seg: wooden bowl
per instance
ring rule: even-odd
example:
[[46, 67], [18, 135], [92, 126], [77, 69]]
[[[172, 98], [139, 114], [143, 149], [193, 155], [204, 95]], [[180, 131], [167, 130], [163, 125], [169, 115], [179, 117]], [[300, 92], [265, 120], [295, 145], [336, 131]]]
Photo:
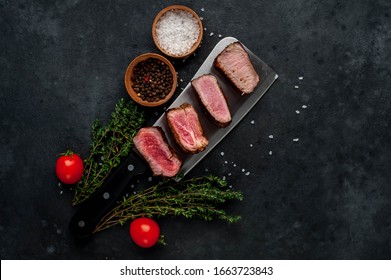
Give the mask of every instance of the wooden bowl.
[[[185, 6], [179, 5], [172, 5], [165, 8], [158, 13], [155, 18], [152, 25], [152, 36], [155, 44], [158, 49], [164, 54], [170, 57], [178, 59], [187, 57], [196, 51], [196, 50], [199, 46], [202, 40], [203, 36], [203, 27], [202, 22], [199, 16], [191, 9]], [[168, 11], [172, 11], [173, 10], [180, 10], [185, 11], [193, 15], [193, 16], [197, 21], [199, 29], [199, 35], [197, 40], [193, 45], [190, 50], [184, 53], [178, 54], [174, 54], [169, 52], [160, 45], [158, 40], [157, 37], [156, 31], [158, 22], [161, 20], [162, 16], [166, 14]]]
[[[145, 53], [135, 58], [128, 66], [125, 75], [124, 80], [126, 89], [129, 95], [134, 101], [143, 106], [152, 107], [160, 106], [169, 100], [173, 95], [176, 89], [177, 85], [177, 74], [175, 69], [168, 59], [167, 59], [161, 55], [154, 53]], [[172, 75], [172, 86], [170, 91], [164, 98], [157, 101], [151, 101], [143, 100], [137, 93], [133, 88], [133, 84], [132, 78], [134, 75], [134, 67], [140, 62], [147, 60], [147, 59], [152, 58], [158, 59], [166, 64], [169, 68]]]

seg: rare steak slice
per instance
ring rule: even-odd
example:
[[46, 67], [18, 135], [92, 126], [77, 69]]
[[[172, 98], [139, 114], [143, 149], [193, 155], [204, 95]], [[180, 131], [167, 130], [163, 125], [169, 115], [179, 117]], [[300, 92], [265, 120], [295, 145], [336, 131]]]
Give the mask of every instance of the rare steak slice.
[[222, 90], [218, 82], [216, 77], [211, 74], [205, 74], [191, 81], [193, 87], [200, 102], [206, 113], [214, 123], [220, 127], [224, 127], [228, 126], [231, 122], [231, 115], [226, 99]]
[[216, 58], [214, 63], [217, 68], [227, 77], [234, 86], [244, 94], [248, 94], [254, 91], [255, 88], [258, 84], [260, 79], [251, 62], [248, 54], [240, 42], [234, 42], [226, 47]]
[[185, 103], [179, 107], [170, 109], [166, 112], [166, 116], [168, 124], [173, 134], [176, 141], [179, 145], [185, 152], [192, 153], [196, 153], [200, 152], [204, 150], [208, 144], [208, 139], [204, 136], [203, 131], [197, 112], [191, 104]]
[[138, 131], [133, 140], [135, 147], [148, 163], [152, 171], [155, 176], [173, 177], [178, 173], [180, 169], [182, 164], [181, 160], [172, 149], [167, 142], [167, 140], [163, 130], [160, 127], [154, 126], [152, 127], [148, 127], [142, 128]]

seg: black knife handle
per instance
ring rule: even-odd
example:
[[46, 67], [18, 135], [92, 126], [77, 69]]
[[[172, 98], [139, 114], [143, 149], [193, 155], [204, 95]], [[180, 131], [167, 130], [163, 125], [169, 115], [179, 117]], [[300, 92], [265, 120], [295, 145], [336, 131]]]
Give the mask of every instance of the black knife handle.
[[129, 186], [133, 180], [142, 175], [145, 175], [149, 169], [143, 159], [135, 153], [131, 153], [108, 178], [96, 192], [96, 193], [81, 205], [79, 210], [74, 215], [70, 222], [70, 230], [76, 239], [82, 239], [91, 236], [100, 220], [107, 214], [119, 199], [121, 199], [125, 189]]

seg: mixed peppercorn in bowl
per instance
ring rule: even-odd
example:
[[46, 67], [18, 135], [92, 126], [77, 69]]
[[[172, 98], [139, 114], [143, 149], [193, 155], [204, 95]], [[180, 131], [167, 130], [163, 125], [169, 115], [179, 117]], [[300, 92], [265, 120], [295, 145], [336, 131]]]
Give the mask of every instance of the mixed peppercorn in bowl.
[[146, 53], [135, 58], [128, 66], [125, 75], [125, 86], [128, 93], [133, 100], [139, 104], [144, 106], [151, 107], [160, 106], [169, 100], [175, 92], [177, 84], [177, 74], [173, 66], [167, 58], [155, 53]]

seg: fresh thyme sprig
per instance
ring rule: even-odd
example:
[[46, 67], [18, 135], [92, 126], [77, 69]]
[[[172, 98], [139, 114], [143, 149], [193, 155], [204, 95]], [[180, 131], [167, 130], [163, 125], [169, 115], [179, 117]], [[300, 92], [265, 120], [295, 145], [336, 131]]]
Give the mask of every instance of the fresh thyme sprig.
[[103, 125], [98, 119], [92, 124], [92, 142], [90, 148], [90, 155], [84, 162], [85, 170], [82, 179], [78, 184], [75, 190], [75, 194], [73, 198], [72, 204], [77, 205], [85, 200], [100, 187], [112, 169], [119, 165], [122, 157], [127, 156], [133, 147], [133, 137], [144, 122], [144, 114], [138, 110], [136, 105], [131, 101], [127, 101], [120, 99], [117, 103], [109, 121], [107, 125]]
[[235, 199], [242, 200], [244, 195], [240, 192], [227, 188], [227, 182], [213, 175], [187, 179], [177, 182], [173, 180], [165, 180], [152, 187], [148, 188], [143, 191], [125, 198], [100, 221], [94, 232], [98, 232], [118, 224], [122, 225], [128, 221], [140, 217], [150, 217], [154, 216], [159, 217], [169, 215], [183, 216], [187, 218], [193, 218], [197, 217], [209, 221], [215, 218], [224, 220], [230, 223], [238, 221], [241, 217], [227, 214], [225, 210], [220, 206], [227, 201]]

